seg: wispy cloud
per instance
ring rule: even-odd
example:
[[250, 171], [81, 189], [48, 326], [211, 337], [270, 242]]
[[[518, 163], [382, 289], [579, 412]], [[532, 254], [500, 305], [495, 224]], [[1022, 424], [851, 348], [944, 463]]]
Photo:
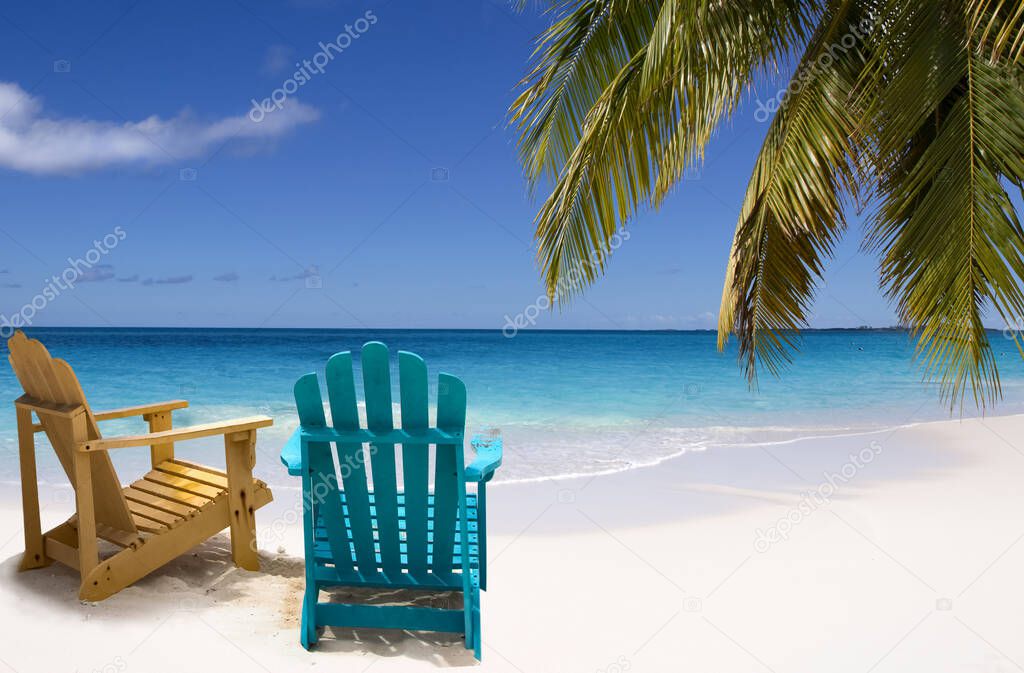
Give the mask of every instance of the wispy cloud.
[[0, 287], [8, 289], [17, 289], [22, 287], [21, 283], [11, 282], [0, 284]]
[[158, 278], [147, 278], [140, 283], [145, 286], [157, 285], [180, 284], [190, 283], [193, 279], [193, 275], [182, 275], [178, 276], [173, 276]]
[[233, 271], [214, 276], [213, 280], [221, 282], [233, 282], [239, 280], [239, 275]]
[[112, 279], [115, 275], [113, 266], [103, 264], [81, 271], [76, 282], [100, 282]]
[[294, 100], [288, 100], [281, 109], [257, 123], [242, 115], [206, 122], [197, 119], [187, 110], [172, 118], [165, 119], [154, 115], [139, 121], [122, 123], [74, 118], [49, 117], [44, 115], [42, 101], [12, 82], [0, 82], [0, 166], [33, 174], [68, 174], [119, 165], [174, 162], [202, 155], [208, 148], [233, 140], [259, 141], [277, 137], [302, 124], [314, 121], [319, 117], [318, 110]]
[[304, 269], [299, 273], [292, 275], [282, 276], [272, 275], [269, 280], [277, 282], [286, 282], [296, 280], [301, 280], [318, 277], [320, 275], [318, 266], [313, 265]]
[[116, 278], [118, 282], [134, 283], [139, 281], [139, 274], [135, 274], [127, 277]]

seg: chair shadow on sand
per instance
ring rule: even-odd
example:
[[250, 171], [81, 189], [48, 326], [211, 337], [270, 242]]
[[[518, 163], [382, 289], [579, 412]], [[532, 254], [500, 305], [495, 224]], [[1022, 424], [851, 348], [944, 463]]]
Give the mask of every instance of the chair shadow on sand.
[[[304, 583], [304, 564], [301, 558], [260, 552], [260, 571], [250, 572], [234, 567], [229, 537], [221, 533], [163, 566], [118, 594], [98, 603], [78, 601], [79, 576], [76, 570], [57, 563], [25, 572], [18, 572], [21, 550], [0, 562], [0, 573], [18, 596], [54, 609], [87, 612], [90, 620], [111, 621], [135, 617], [142, 613], [157, 615], [178, 612], [205, 612], [227, 603], [243, 608], [251, 605], [255, 614], [267, 614], [281, 633], [277, 640], [287, 647], [294, 647], [299, 657], [314, 657], [337, 652], [385, 657], [398, 656], [414, 658], [446, 667], [476, 665], [472, 651], [464, 648], [461, 634], [418, 632], [363, 628], [326, 628], [315, 650], [305, 654], [299, 642], [300, 607]], [[339, 588], [325, 593], [327, 601], [379, 605], [401, 605], [458, 609], [462, 608], [460, 592], [436, 592], [402, 589]]]

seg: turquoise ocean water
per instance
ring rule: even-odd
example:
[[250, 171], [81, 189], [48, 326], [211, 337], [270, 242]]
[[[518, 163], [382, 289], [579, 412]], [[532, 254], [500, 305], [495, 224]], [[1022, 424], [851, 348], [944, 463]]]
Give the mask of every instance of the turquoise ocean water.
[[[736, 362], [734, 348], [718, 354], [712, 332], [522, 332], [508, 339], [500, 331], [37, 328], [29, 332], [74, 366], [94, 410], [173, 398], [189, 398], [192, 408], [175, 414], [177, 426], [257, 413], [274, 416], [276, 426], [260, 433], [258, 474], [273, 484], [290, 483], [275, 455], [296, 424], [290, 388], [300, 374], [322, 370], [328, 356], [341, 350], [358, 350], [366, 340], [380, 339], [392, 348], [414, 351], [426, 359], [433, 381], [440, 370], [462, 377], [469, 389], [469, 429], [501, 428], [507, 452], [502, 480], [518, 480], [613, 471], [648, 464], [685, 451], [718, 449], [749, 442], [784, 442], [800, 437], [848, 433], [950, 417], [935, 388], [922, 383], [908, 335], [898, 331], [840, 330], [805, 332], [799, 356], [781, 379], [763, 378], [757, 391], [750, 390]], [[1012, 342], [993, 331], [991, 337], [1001, 369], [1005, 399], [988, 413], [1024, 412], [1024, 366]], [[17, 480], [17, 446], [13, 404], [0, 413], [0, 481]], [[180, 445], [181, 455], [219, 465], [224, 451], [216, 441]], [[147, 449], [115, 451], [119, 470], [137, 472], [146, 466]], [[0, 367], [0, 400], [12, 401], [22, 392], [7, 363]], [[64, 479], [52, 452], [40, 450], [41, 479]], [[119, 422], [103, 425], [106, 435], [143, 430], [141, 423]]]

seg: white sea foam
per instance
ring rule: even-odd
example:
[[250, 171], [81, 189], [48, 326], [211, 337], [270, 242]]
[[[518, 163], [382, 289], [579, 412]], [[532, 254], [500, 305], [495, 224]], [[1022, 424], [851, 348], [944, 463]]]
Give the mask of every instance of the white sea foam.
[[[634, 421], [630, 423], [619, 423], [546, 426], [534, 423], [515, 423], [502, 425], [505, 452], [503, 466], [494, 484], [531, 482], [611, 474], [655, 465], [687, 453], [753, 446], [778, 446], [809, 440], [880, 434], [920, 423], [832, 426], [765, 425], [748, 427], [727, 425], [681, 426]], [[282, 403], [255, 407], [242, 405], [199, 405], [183, 411], [175, 420], [179, 426], [262, 413], [275, 418], [274, 426], [258, 431], [257, 475], [277, 487], [298, 487], [293, 479], [286, 475], [278, 460], [279, 451], [298, 424], [292, 405]], [[180, 456], [214, 465], [223, 463], [223, 445], [217, 437], [177, 444]], [[124, 480], [148, 470], [148, 450], [114, 452], [115, 463]], [[67, 482], [52, 452], [45, 450], [46, 440], [39, 435], [39, 474], [41, 481], [58, 484]], [[12, 457], [0, 466], [0, 482], [17, 482], [17, 443], [11, 438], [0, 438], [0, 455]], [[109, 433], [136, 432], [146, 427], [138, 421], [123, 421], [105, 426]], [[396, 404], [396, 426], [401, 417]]]

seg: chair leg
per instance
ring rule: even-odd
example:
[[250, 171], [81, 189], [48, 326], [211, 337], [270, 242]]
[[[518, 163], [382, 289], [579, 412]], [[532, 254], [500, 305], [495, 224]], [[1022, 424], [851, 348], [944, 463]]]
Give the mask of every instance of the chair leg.
[[300, 641], [305, 650], [309, 650], [317, 643], [318, 639], [315, 612], [317, 599], [316, 590], [312, 593], [307, 589], [304, 595], [302, 609]]
[[478, 536], [480, 583], [480, 591], [487, 591], [487, 535], [486, 524], [487, 520], [486, 505], [486, 480], [479, 483], [477, 494], [478, 516]]
[[473, 614], [474, 622], [473, 635], [474, 633], [474, 656], [478, 661], [482, 661], [482, 638], [480, 618], [480, 612], [479, 605], [475, 605]]
[[[97, 529], [94, 495], [92, 483], [92, 455], [82, 452], [75, 451], [73, 455], [73, 466], [75, 478], [78, 541], [79, 571], [82, 582], [80, 593], [86, 592], [86, 578], [99, 563]], [[72, 437], [77, 441], [82, 441], [87, 437], [85, 413], [81, 412], [71, 419]]]
[[[312, 494], [311, 470], [305, 469], [302, 476], [302, 498], [305, 560], [304, 561], [305, 586], [302, 609], [301, 632], [300, 639], [302, 645], [307, 651], [317, 643], [316, 609], [319, 598], [319, 591], [315, 576], [314, 545], [314, 504]], [[309, 465], [309, 458], [305, 445], [302, 451], [302, 459], [303, 465]]]
[[480, 612], [480, 594], [478, 577], [474, 574], [468, 583], [463, 595], [463, 609], [465, 617], [465, 644], [465, 648], [473, 650], [476, 659], [480, 661], [481, 653]]
[[228, 501], [230, 509], [230, 536], [233, 560], [238, 567], [253, 571], [259, 571], [255, 525], [255, 505], [253, 498], [255, 487], [252, 474], [256, 435], [255, 431], [224, 436], [228, 482]]
[[45, 555], [45, 542], [41, 533], [34, 437], [32, 426], [32, 411], [19, 407], [16, 412], [19, 447], [25, 546], [25, 553], [18, 567], [19, 571], [47, 566], [52, 562]]
[[480, 592], [474, 587], [467, 606], [469, 613], [471, 628], [466, 638], [466, 647], [473, 650], [475, 658], [479, 661], [482, 655], [482, 641], [480, 607]]

